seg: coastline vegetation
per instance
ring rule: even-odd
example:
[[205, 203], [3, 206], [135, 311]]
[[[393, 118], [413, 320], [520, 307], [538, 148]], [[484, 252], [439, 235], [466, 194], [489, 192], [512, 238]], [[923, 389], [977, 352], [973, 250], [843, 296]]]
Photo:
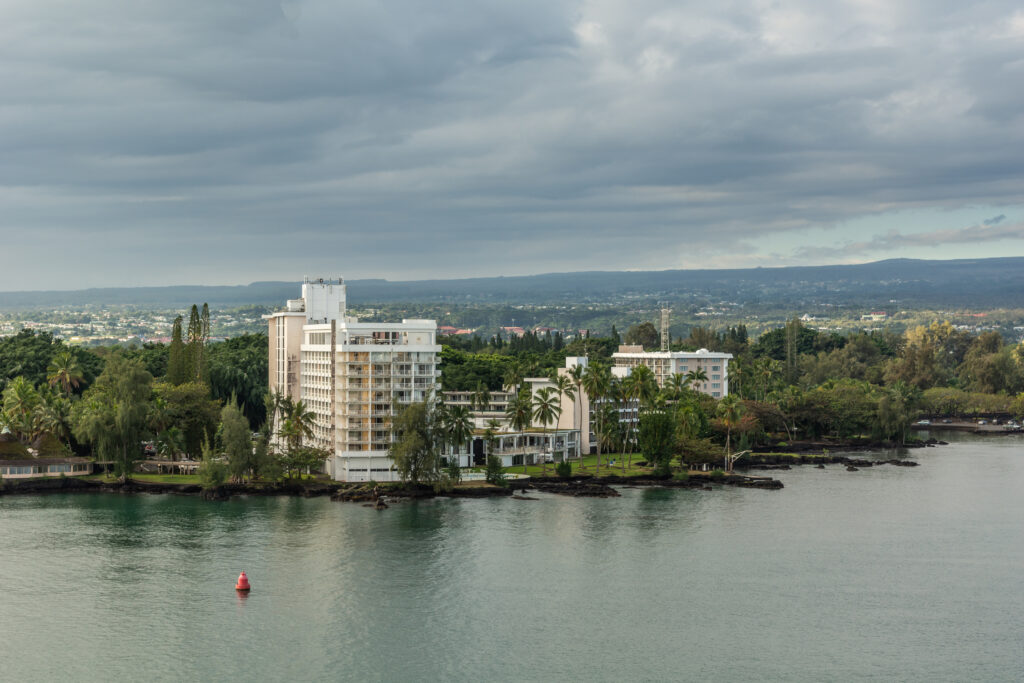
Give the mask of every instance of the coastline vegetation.
[[[491, 392], [518, 386], [524, 377], [549, 375], [564, 365], [565, 356], [589, 356], [591, 365], [541, 397], [513, 401], [508, 416], [514, 427], [547, 430], [557, 421], [561, 397], [585, 392], [592, 398], [597, 453], [572, 462], [572, 473], [601, 474], [614, 462], [614, 475], [682, 471], [682, 465], [730, 467], [725, 455], [810, 440], [826, 442], [858, 439], [906, 443], [911, 425], [920, 416], [970, 417], [1000, 415], [1024, 418], [1024, 355], [1020, 345], [990, 331], [975, 336], [943, 321], [914, 327], [901, 334], [885, 331], [855, 332], [845, 336], [816, 330], [793, 320], [752, 340], [743, 324], [722, 328], [692, 327], [685, 338], [669, 341], [674, 350], [705, 348], [734, 354], [729, 370], [730, 397], [719, 401], [694, 388], [710, 381], [701, 371], [672, 377], [660, 388], [644, 368], [622, 381], [610, 375], [611, 356], [621, 341], [656, 349], [661, 342], [654, 324], [644, 322], [602, 338], [585, 335], [566, 341], [558, 332], [507, 337], [445, 337], [441, 359], [443, 389], [473, 391], [475, 403], [486, 404]], [[250, 334], [211, 344], [209, 308], [192, 306], [188, 321], [175, 319], [170, 344], [146, 344], [137, 348], [74, 348], [48, 334], [26, 330], [0, 340], [0, 458], [85, 456], [104, 463], [120, 478], [149, 476], [135, 472], [140, 459], [200, 462], [215, 474], [206, 483], [296, 480], [320, 470], [328, 453], [308, 446], [313, 415], [302, 402], [267, 394], [267, 340], [264, 334]], [[404, 424], [397, 419], [395, 462], [407, 480], [445, 486], [457, 479], [442, 455], [446, 445], [464, 443], [473, 432], [467, 408], [447, 408]], [[545, 463], [508, 470], [546, 476], [552, 469]], [[506, 472], [492, 461], [487, 469], [488, 480], [500, 485]], [[637, 410], [638, 420], [621, 422], [617, 416], [624, 410]], [[493, 448], [495, 429], [491, 429], [486, 450]]]

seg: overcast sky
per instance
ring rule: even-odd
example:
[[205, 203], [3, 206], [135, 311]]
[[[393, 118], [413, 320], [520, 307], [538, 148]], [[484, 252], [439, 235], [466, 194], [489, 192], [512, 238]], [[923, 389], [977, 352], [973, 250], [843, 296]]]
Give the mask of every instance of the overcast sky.
[[943, 258], [1024, 255], [1024, 12], [1019, 1], [886, 0], [742, 2], [516, 0], [461, 2], [329, 0], [4, 0], [0, 13], [0, 290], [177, 284], [235, 284], [312, 275], [408, 279], [586, 270], [768, 266], [869, 261], [892, 257]]

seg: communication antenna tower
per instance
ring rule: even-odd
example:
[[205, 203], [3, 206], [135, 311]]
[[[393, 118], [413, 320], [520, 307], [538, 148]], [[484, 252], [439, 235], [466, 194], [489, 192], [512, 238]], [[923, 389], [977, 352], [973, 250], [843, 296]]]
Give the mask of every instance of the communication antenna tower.
[[669, 330], [671, 308], [661, 308], [661, 351], [665, 352], [669, 351], [670, 343], [670, 335]]

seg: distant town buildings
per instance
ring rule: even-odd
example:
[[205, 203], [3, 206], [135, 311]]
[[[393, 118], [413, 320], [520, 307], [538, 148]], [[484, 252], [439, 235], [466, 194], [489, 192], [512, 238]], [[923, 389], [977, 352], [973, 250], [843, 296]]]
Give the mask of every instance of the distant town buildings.
[[457, 336], [473, 334], [476, 330], [465, 328], [459, 328], [448, 325], [438, 326], [438, 334], [452, 336]]
[[441, 347], [437, 345], [437, 328], [435, 320], [406, 319], [399, 323], [363, 323], [346, 314], [346, 286], [341, 279], [305, 279], [301, 298], [288, 301], [285, 310], [266, 316], [269, 340], [269, 389], [302, 402], [315, 414], [312, 444], [331, 452], [325, 469], [334, 479], [344, 481], [391, 481], [397, 479], [389, 457], [391, 416], [403, 405], [421, 401], [437, 388], [437, 360]]

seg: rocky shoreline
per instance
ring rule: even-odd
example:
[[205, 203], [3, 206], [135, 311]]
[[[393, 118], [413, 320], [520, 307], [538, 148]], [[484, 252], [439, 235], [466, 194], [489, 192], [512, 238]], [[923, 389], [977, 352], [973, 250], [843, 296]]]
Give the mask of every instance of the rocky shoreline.
[[881, 441], [866, 439], [821, 440], [795, 441], [755, 447], [758, 454], [778, 453], [826, 453], [830, 451], [867, 451], [888, 450], [900, 448], [923, 448], [941, 445], [949, 445], [944, 441], [931, 438], [904, 444], [893, 441]]
[[162, 494], [195, 495], [210, 501], [224, 501], [236, 496], [289, 496], [312, 497], [330, 496], [332, 500], [343, 502], [375, 503], [380, 499], [404, 499], [411, 500], [441, 497], [476, 498], [520, 495], [527, 490], [577, 497], [616, 497], [620, 495], [614, 486], [710, 489], [712, 484], [773, 490], [783, 488], [782, 482], [771, 478], [732, 474], [695, 473], [683, 480], [668, 477], [624, 477], [612, 476], [597, 478], [590, 475], [579, 475], [566, 479], [516, 479], [504, 487], [459, 486], [447, 491], [437, 491], [426, 485], [389, 486], [335, 482], [319, 482], [311, 484], [281, 483], [271, 485], [227, 484], [216, 489], [204, 491], [199, 485], [137, 481], [109, 482], [92, 479], [60, 478], [5, 481], [0, 495], [28, 495], [54, 493]]
[[836, 464], [848, 466], [869, 467], [876, 465], [890, 465], [902, 467], [915, 467], [921, 464], [915, 461], [902, 459], [873, 460], [844, 456], [818, 455], [771, 455], [760, 454], [752, 456], [746, 456], [734, 465], [735, 469], [750, 470], [788, 470], [797, 465], [808, 465], [823, 466], [827, 464]]

